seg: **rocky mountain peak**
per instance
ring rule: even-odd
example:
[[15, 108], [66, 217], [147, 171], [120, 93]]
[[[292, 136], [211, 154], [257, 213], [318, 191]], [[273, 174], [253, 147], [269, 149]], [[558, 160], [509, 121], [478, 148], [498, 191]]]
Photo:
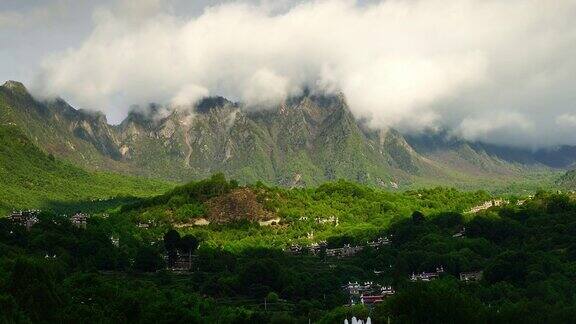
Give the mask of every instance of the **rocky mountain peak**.
[[236, 104], [229, 100], [223, 97], [219, 96], [213, 97], [206, 97], [196, 104], [195, 111], [199, 113], [206, 113], [210, 112], [215, 109], [222, 108], [228, 106], [235, 106]]
[[7, 80], [2, 86], [3, 87], [10, 90], [15, 91], [23, 91], [27, 92], [27, 90], [25, 86], [20, 82], [11, 80]]
[[324, 181], [342, 178], [380, 185], [393, 182], [401, 186], [412, 181], [413, 177], [455, 178], [467, 180], [468, 174], [514, 174], [517, 169], [497, 158], [511, 156], [517, 161], [534, 161], [547, 165], [569, 165], [576, 160], [576, 149], [565, 148], [550, 152], [542, 152], [539, 157], [530, 152], [513, 152], [508, 148], [499, 148], [447, 138], [441, 134], [426, 134], [420, 137], [404, 135], [393, 129], [377, 130], [367, 127], [365, 121], [355, 118], [342, 94], [321, 94], [308, 92], [289, 98], [275, 106], [267, 109], [241, 105], [222, 97], [207, 97], [193, 107], [172, 107], [152, 104], [142, 108], [136, 106], [119, 126], [108, 125], [105, 114], [74, 109], [62, 99], [40, 102], [28, 95], [24, 86], [20, 82], [8, 81], [0, 89], [0, 120], [22, 126], [32, 140], [49, 152], [80, 163], [86, 167], [114, 170], [175, 180], [205, 177], [215, 172], [222, 172], [243, 182], [263, 181], [274, 184], [295, 185], [314, 185]]

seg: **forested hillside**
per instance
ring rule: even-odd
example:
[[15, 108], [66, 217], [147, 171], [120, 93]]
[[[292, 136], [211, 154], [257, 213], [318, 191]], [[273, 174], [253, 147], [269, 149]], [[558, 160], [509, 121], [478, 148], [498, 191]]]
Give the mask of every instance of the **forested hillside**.
[[[134, 223], [146, 223], [155, 224], [151, 231], [163, 231], [173, 226], [178, 226], [182, 232], [197, 235], [209, 243], [237, 250], [244, 247], [267, 246], [284, 247], [288, 242], [306, 244], [335, 237], [352, 242], [370, 239], [394, 220], [409, 216], [413, 210], [420, 210], [426, 213], [445, 212], [463, 212], [492, 198], [484, 191], [464, 192], [442, 187], [397, 193], [365, 186], [341, 180], [324, 184], [316, 188], [285, 189], [280, 187], [268, 187], [260, 183], [246, 187], [239, 187], [237, 181], [227, 181], [221, 173], [208, 179], [181, 186], [161, 196], [144, 199], [122, 207], [118, 214], [130, 219]], [[277, 220], [279, 225], [260, 227], [257, 221]], [[231, 199], [221, 199], [221, 197], [230, 197], [231, 193], [248, 191], [252, 193]], [[199, 220], [206, 220], [211, 224], [203, 226], [192, 226]], [[221, 231], [222, 223], [229, 223], [230, 230]], [[225, 215], [224, 219], [214, 219], [221, 214]], [[242, 206], [249, 206], [244, 212]]]
[[50, 154], [46, 154], [36, 147], [31, 140], [20, 131], [20, 129], [10, 124], [2, 124], [0, 128], [0, 215], [3, 216], [12, 209], [49, 208], [56, 203], [75, 202], [120, 196], [144, 196], [161, 193], [171, 187], [167, 183], [102, 172], [89, 172], [61, 161]]
[[[373, 323], [570, 323], [576, 313], [575, 277], [576, 257], [576, 204], [569, 196], [539, 192], [532, 198], [502, 200], [501, 206], [488, 208], [475, 213], [467, 213], [468, 208], [489, 197], [484, 193], [462, 193], [448, 188], [402, 193], [387, 193], [345, 182], [330, 183], [315, 189], [293, 190], [251, 186], [263, 207], [286, 218], [277, 225], [261, 226], [254, 220], [232, 220], [226, 223], [205, 225], [197, 230], [172, 228], [179, 219], [170, 216], [181, 212], [191, 217], [205, 217], [211, 201], [240, 189], [235, 181], [227, 181], [220, 175], [211, 179], [192, 183], [155, 198], [147, 199], [110, 211], [109, 217], [91, 216], [85, 229], [74, 227], [67, 218], [49, 213], [39, 214], [40, 222], [28, 231], [6, 219], [0, 221], [0, 322], [40, 322], [239, 323], [340, 323], [353, 316], [364, 319], [370, 316]], [[352, 296], [344, 287], [353, 282], [380, 284], [394, 291], [377, 304], [350, 304]], [[363, 247], [351, 255], [333, 256], [329, 251], [346, 245]], [[338, 215], [340, 224], [316, 222], [315, 217]], [[434, 275], [430, 280], [412, 279], [424, 272]], [[328, 242], [316, 252], [307, 249], [324, 240]], [[185, 270], [175, 265], [175, 258], [185, 258]], [[466, 273], [481, 273], [470, 280], [461, 279]], [[300, 237], [312, 229], [315, 237]], [[304, 249], [293, 249], [296, 244]]]

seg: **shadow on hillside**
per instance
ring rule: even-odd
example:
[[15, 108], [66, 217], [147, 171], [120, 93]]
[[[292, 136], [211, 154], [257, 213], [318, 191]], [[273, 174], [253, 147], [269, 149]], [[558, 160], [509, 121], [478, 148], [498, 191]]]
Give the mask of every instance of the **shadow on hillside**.
[[43, 210], [64, 214], [71, 214], [79, 212], [88, 213], [98, 213], [113, 209], [123, 205], [135, 203], [141, 200], [143, 198], [131, 197], [116, 197], [111, 199], [101, 200], [68, 201], [49, 201], [44, 203], [41, 208]]

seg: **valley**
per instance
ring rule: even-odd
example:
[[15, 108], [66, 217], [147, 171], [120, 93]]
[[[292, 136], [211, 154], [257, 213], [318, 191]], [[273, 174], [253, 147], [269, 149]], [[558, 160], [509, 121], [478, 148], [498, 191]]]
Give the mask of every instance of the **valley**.
[[[0, 295], [12, 305], [0, 314], [0, 319], [9, 322], [22, 320], [77, 321], [87, 316], [98, 321], [122, 322], [129, 318], [141, 322], [187, 321], [238, 322], [336, 323], [354, 317], [376, 322], [424, 322], [434, 316], [434, 321], [506, 322], [520, 318], [551, 322], [566, 322], [572, 315], [571, 292], [562, 288], [570, 286], [573, 279], [574, 251], [575, 199], [571, 196], [541, 191], [532, 197], [509, 197], [501, 201], [484, 191], [466, 192], [445, 188], [391, 192], [341, 180], [316, 187], [288, 189], [257, 184], [242, 186], [218, 173], [210, 178], [178, 186], [161, 195], [135, 199], [110, 206], [86, 203], [81, 207], [93, 212], [70, 217], [48, 211], [27, 212], [0, 219], [0, 268], [7, 278], [0, 277]], [[41, 299], [29, 301], [31, 288]], [[279, 219], [278, 223], [265, 226], [262, 221]]]

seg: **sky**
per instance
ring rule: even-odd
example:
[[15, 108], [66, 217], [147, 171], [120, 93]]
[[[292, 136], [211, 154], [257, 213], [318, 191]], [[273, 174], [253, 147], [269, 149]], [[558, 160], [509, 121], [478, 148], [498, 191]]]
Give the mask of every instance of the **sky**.
[[408, 133], [443, 129], [468, 140], [530, 148], [576, 144], [576, 1], [572, 0], [362, 0], [269, 0], [234, 1], [182, 0], [83, 0], [0, 0], [0, 78], [22, 81], [38, 99], [60, 96], [77, 108], [103, 111], [112, 123], [121, 122], [133, 104], [161, 103], [172, 107], [189, 106], [205, 96], [221, 95], [259, 109], [272, 107], [288, 97], [300, 94], [305, 88], [320, 93], [343, 93], [352, 112], [376, 129], [392, 127]]

